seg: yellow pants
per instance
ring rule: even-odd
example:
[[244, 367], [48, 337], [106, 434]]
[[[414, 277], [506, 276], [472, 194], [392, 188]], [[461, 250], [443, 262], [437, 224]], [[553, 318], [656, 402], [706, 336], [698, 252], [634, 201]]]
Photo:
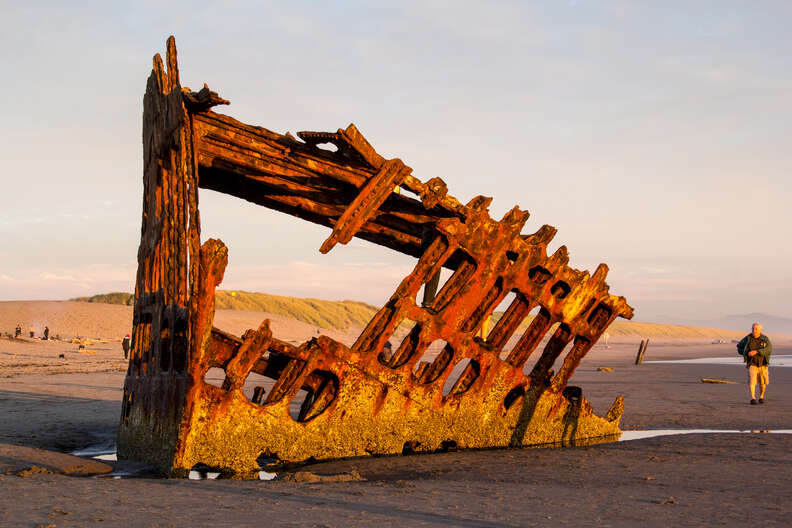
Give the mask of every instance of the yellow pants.
[[755, 387], [757, 380], [762, 387], [769, 385], [769, 370], [768, 366], [749, 366], [749, 383], [751, 387]]

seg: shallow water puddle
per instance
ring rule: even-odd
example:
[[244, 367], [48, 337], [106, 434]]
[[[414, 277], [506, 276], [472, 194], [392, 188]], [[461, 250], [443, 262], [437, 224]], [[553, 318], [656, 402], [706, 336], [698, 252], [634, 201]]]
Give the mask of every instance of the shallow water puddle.
[[[744, 366], [744, 359], [736, 354], [734, 356], [724, 357], [716, 357], [689, 359], [667, 360], [648, 360], [642, 362], [645, 364], [651, 363], [666, 364], [703, 364], [726, 365], [737, 365]], [[792, 367], [792, 355], [772, 355], [770, 367]]]
[[619, 442], [673, 435], [696, 434], [736, 434], [757, 434], [761, 433], [780, 434], [792, 434], [792, 429], [760, 430], [725, 430], [703, 429], [659, 429], [657, 430], [626, 430], [622, 432]]

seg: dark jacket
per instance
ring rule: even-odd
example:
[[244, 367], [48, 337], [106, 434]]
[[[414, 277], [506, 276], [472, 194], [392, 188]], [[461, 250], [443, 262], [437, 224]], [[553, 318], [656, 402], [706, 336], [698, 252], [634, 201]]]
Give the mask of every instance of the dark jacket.
[[[768, 337], [761, 333], [757, 339], [759, 347], [757, 348], [748, 347], [751, 340], [752, 334], [747, 334], [737, 345], [738, 354], [743, 355], [746, 365], [750, 365], [752, 361], [760, 361], [759, 366], [764, 365], [769, 365], [770, 359], [772, 352], [772, 345]], [[753, 358], [748, 355], [749, 352], [755, 349], [759, 353]], [[753, 359], [757, 357], [761, 358], [759, 360]]]

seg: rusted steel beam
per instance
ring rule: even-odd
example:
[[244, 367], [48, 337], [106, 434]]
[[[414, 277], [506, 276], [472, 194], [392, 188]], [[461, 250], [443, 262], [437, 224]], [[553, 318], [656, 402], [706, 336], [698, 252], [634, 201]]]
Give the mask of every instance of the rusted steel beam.
[[[456, 200], [439, 177], [421, 182], [401, 160], [382, 157], [353, 125], [335, 132], [299, 132], [300, 140], [211, 112], [211, 106], [229, 103], [205, 86], [199, 93], [180, 88], [175, 43], [168, 40], [167, 71], [157, 55], [144, 100], [144, 205], [135, 302], [133, 352], [125, 383], [118, 455], [152, 462], [168, 474], [183, 475], [196, 464], [207, 464], [237, 478], [255, 477], [261, 456], [285, 462], [445, 449], [567, 443], [616, 434], [625, 403], [619, 395], [604, 418], [596, 415], [578, 387], [567, 386], [577, 366], [615, 317], [632, 318], [632, 309], [623, 298], [610, 295], [604, 263], [592, 274], [569, 267], [566, 247], [546, 254], [556, 229], [545, 225], [532, 235], [521, 233], [529, 214], [516, 207], [498, 221], [489, 216], [490, 197], [477, 196], [465, 205]], [[198, 187], [226, 193], [333, 229], [321, 249], [322, 253], [355, 236], [416, 257], [418, 262], [350, 348], [323, 335], [295, 347], [273, 336], [268, 321], [238, 337], [213, 327], [215, 288], [221, 283], [228, 258], [224, 243], [210, 239], [200, 245]], [[507, 309], [489, 332], [486, 327], [495, 310], [513, 294]], [[219, 387], [206, 380], [211, 368], [225, 373]], [[393, 193], [395, 185], [411, 191], [418, 199]], [[454, 270], [450, 278], [440, 285], [441, 268]], [[271, 381], [251, 387], [253, 374]], [[332, 142], [335, 152], [320, 148]]]

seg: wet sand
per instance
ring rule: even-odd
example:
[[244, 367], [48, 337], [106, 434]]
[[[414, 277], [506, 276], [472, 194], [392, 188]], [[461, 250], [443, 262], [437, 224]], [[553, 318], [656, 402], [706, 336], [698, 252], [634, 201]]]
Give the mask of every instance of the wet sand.
[[[541, 526], [551, 525], [595, 526], [739, 525], [787, 526], [792, 512], [785, 495], [792, 491], [792, 434], [697, 434], [663, 437], [578, 448], [474, 451], [325, 462], [301, 469], [323, 475], [358, 471], [366, 481], [309, 483], [282, 482], [198, 481], [140, 478], [116, 480], [43, 473], [0, 475], [0, 526], [232, 526], [266, 524], [289, 526]], [[748, 406], [745, 368], [738, 366], [650, 363], [634, 366], [636, 344], [596, 345], [571, 379], [602, 414], [620, 392], [627, 399], [622, 429], [697, 428], [751, 430], [792, 429], [792, 368], [772, 368], [766, 406]], [[60, 343], [15, 344], [0, 339], [0, 443], [64, 451], [95, 445], [112, 446], [119, 414], [125, 363], [118, 342], [94, 345], [97, 354], [77, 354], [75, 345]], [[734, 354], [734, 344], [718, 345], [650, 344], [645, 360], [727, 356]], [[702, 377], [735, 380], [734, 386], [701, 384]], [[792, 345], [776, 342], [774, 355], [792, 354]], [[52, 363], [61, 352], [67, 356], [66, 365]], [[614, 372], [597, 372], [599, 366], [612, 367]]]

